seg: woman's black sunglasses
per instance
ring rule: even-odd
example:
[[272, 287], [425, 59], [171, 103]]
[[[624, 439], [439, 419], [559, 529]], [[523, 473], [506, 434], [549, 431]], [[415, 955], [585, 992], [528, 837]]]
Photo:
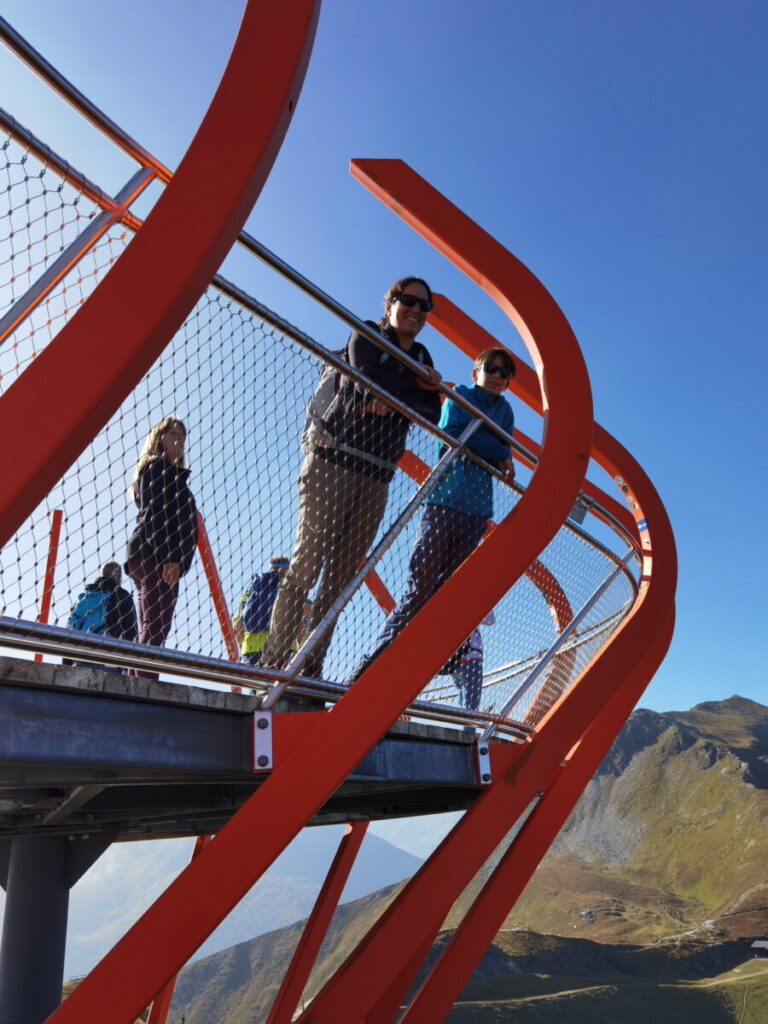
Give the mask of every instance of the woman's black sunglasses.
[[493, 376], [498, 374], [503, 380], [508, 380], [512, 375], [512, 370], [494, 363], [484, 363], [482, 367], [486, 374]]
[[400, 293], [392, 297], [392, 302], [397, 301], [407, 307], [411, 308], [418, 305], [421, 311], [425, 313], [430, 312], [433, 307], [431, 300], [421, 298], [411, 294]]

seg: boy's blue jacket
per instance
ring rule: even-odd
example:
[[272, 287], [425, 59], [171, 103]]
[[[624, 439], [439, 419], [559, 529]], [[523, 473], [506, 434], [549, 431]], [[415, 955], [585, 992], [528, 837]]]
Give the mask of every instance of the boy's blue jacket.
[[[463, 456], [459, 456], [426, 499], [425, 503], [447, 506], [466, 514], [491, 518], [493, 513], [493, 478], [489, 473]], [[483, 412], [508, 434], [513, 434], [514, 416], [510, 403], [501, 395], [495, 396], [476, 386], [458, 385], [454, 390]], [[509, 457], [509, 447], [486, 426], [482, 425], [469, 440], [467, 447], [495, 468]], [[470, 421], [470, 414], [449, 399], [443, 403], [439, 427], [457, 439]], [[447, 446], [438, 443], [438, 458], [442, 455]]]

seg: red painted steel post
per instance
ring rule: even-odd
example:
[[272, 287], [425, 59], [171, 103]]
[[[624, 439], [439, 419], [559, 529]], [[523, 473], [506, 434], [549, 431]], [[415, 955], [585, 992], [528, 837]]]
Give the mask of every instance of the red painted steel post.
[[[58, 551], [63, 513], [60, 509], [52, 510], [48, 552], [42, 587], [38, 622], [47, 624], [49, 620]], [[35, 653], [33, 661], [42, 662], [44, 656], [40, 653]]]
[[630, 673], [621, 689], [614, 694], [598, 714], [571, 755], [558, 770], [540, 801], [499, 863], [481, 892], [415, 994], [399, 1024], [430, 1024], [445, 1017], [471, 976], [477, 964], [501, 927], [509, 911], [519, 897], [589, 781], [657, 668], [671, 641], [674, 615], [671, 615], [666, 628]]
[[265, 1024], [290, 1024], [301, 997], [343, 890], [367, 830], [369, 822], [358, 822], [347, 826], [338, 849], [302, 934]]
[[[0, 449], [0, 474], [5, 488], [0, 512], [0, 543], [4, 545], [110, 418], [161, 353], [210, 282], [239, 233], [267, 177], [291, 119], [309, 58], [319, 10], [319, 0], [293, 0], [288, 10], [282, 0], [249, 0], [228, 65], [206, 114], [179, 167], [139, 231], [100, 284], [57, 335], [0, 398], [0, 432], [19, 441]], [[42, 404], [57, 430], [19, 433], [17, 428]], [[244, 125], [243, 111], [250, 115]]]
[[[623, 694], [625, 716], [663, 658], [670, 640], [676, 573], [675, 545], [665, 510], [652, 485], [633, 458], [617, 442], [604, 439], [603, 459], [626, 473], [627, 484], [648, 552], [639, 601], [609, 644], [547, 715], [521, 753], [495, 748], [494, 782], [477, 800], [399, 898], [379, 920], [359, 948], [317, 996], [301, 1022], [354, 1021], [364, 1016], [386, 992], [394, 975], [413, 953], [421, 933], [414, 930], [416, 915], [424, 928], [429, 920], [435, 935], [451, 904], [514, 822], [581, 739], [584, 753], [601, 760], [614, 736], [589, 728], [615, 693]], [[567, 814], [569, 806], [558, 803], [554, 813]], [[654, 556], [651, 560], [650, 536], [654, 538]], [[377, 977], [371, 977], [372, 963], [376, 965]], [[427, 906], [435, 908], [427, 919]]]
[[[153, 1000], [147, 1020], [147, 1024], [166, 1024], [175, 987], [177, 976], [174, 976]], [[193, 850], [192, 859], [196, 858], [214, 836], [197, 836]]]
[[197, 515], [198, 531], [198, 548], [214, 606], [227, 650], [228, 656], [231, 661], [237, 661], [239, 657], [239, 649], [235, 636], [233, 622], [229, 611], [202, 514], [198, 511]]

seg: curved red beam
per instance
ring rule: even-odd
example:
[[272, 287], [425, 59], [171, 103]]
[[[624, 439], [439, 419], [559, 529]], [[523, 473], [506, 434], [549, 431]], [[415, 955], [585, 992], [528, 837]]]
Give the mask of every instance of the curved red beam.
[[[8, 539], [112, 415], [168, 343], [213, 276], [240, 231], [268, 175], [290, 121], [308, 63], [318, 17], [319, 0], [294, 0], [288, 12], [282, 0], [249, 0], [232, 54], [210, 107], [179, 168], [131, 244], [78, 312], [0, 400], [0, 427], [19, 442], [0, 451], [0, 470], [6, 490], [0, 511], [0, 543]], [[48, 1019], [51, 1024], [95, 1024], [102, 1021], [133, 1021], [190, 955], [177, 949], [171, 936], [164, 957], [151, 957], [140, 972], [130, 956], [121, 964], [108, 955]], [[42, 409], [52, 428], [18, 434], [18, 426], [37, 414]], [[254, 112], [252, 120], [243, 125], [242, 111]]]
[[[433, 297], [435, 305], [429, 316], [429, 324], [473, 360], [484, 349], [494, 347], [508, 348], [445, 296], [434, 292]], [[535, 371], [515, 355], [517, 370], [515, 376], [509, 381], [508, 389], [541, 416], [544, 412], [541, 391]], [[636, 524], [632, 515], [611, 496], [586, 479], [583, 485], [583, 492], [598, 502], [614, 515], [632, 537], [637, 536]], [[539, 454], [539, 444], [517, 431], [523, 445], [534, 454]], [[594, 436], [592, 455], [599, 461]], [[595, 430], [602, 436], [600, 426], [595, 424]], [[599, 517], [599, 510], [594, 512]]]
[[[0, 399], [0, 432], [15, 442], [0, 449], [0, 477], [4, 485], [0, 508], [0, 545], [5, 544], [118, 408], [171, 339], [209, 283], [237, 237], [269, 173], [291, 118], [309, 60], [320, 0], [293, 0], [289, 15], [282, 0], [249, 0], [230, 60], [210, 106], [178, 170], [131, 243], [87, 301]], [[19, 433], [19, 424], [37, 423], [39, 428]], [[244, 124], [243, 111], [253, 114]]]
[[220, 831], [214, 840], [172, 883], [73, 994], [83, 993], [69, 1012], [70, 997], [51, 1020], [57, 1024], [94, 1024], [114, 1015], [117, 993], [120, 1007], [137, 1014], [241, 898], [395, 720], [468, 633], [525, 570], [563, 522], [581, 486], [591, 443], [592, 412], [589, 382], [578, 345], [565, 318], [542, 285], [520, 262], [424, 182], [431, 195], [430, 205], [436, 219], [445, 221], [446, 239], [460, 245], [473, 240], [473, 258], [484, 285], [523, 326], [537, 355], [536, 335], [551, 367], [544, 382], [552, 401], [545, 444], [533, 479], [521, 501], [329, 713], [316, 713], [300, 746], [290, 751], [265, 782]]
[[[509, 911], [521, 894], [576, 803], [588, 780], [594, 775], [610, 743], [614, 740], [655, 671], [671, 639], [675, 617], [672, 613], [657, 645], [652, 645], [630, 673], [621, 689], [614, 693], [592, 723], [584, 737], [550, 782], [538, 805], [534, 810], [421, 984], [400, 1020], [400, 1024], [429, 1024], [446, 1016], [469, 980], [477, 964], [503, 924]], [[397, 994], [402, 1000], [415, 974], [415, 969]]]
[[[608, 644], [545, 715], [525, 744], [491, 747], [494, 781], [480, 796], [329, 983], [316, 995], [300, 1022], [348, 1024], [364, 1019], [408, 974], [408, 969], [438, 930], [455, 899], [476, 874], [512, 825], [582, 739], [592, 755], [607, 750], [613, 737], [602, 737], [590, 729], [614, 694], [626, 715], [662, 660], [668, 646], [676, 580], [676, 552], [671, 528], [663, 505], [647, 475], [622, 446], [601, 429], [594, 456], [613, 476], [620, 476], [645, 557], [637, 602]], [[459, 210], [447, 213], [452, 244], [445, 245], [440, 233], [445, 224], [440, 211], [430, 207], [429, 186], [398, 161], [370, 161], [352, 170], [386, 204], [464, 270], [477, 254], [477, 237], [462, 237]], [[558, 411], [561, 392], [543, 399], [545, 446], [532, 482], [522, 501], [412, 621], [413, 628], [432, 614], [433, 635], [440, 635], [438, 620], [450, 613], [449, 601], [469, 603], [478, 589], [491, 589], [499, 566], [480, 557], [499, 553], [494, 545], [533, 490], [551, 440], [549, 410]], [[382, 654], [359, 682], [374, 674], [408, 632], [408, 626], [387, 651]], [[401, 643], [402, 663], [410, 665], [417, 652]], [[430, 1002], [424, 1020], [441, 1019]], [[483, 274], [477, 269], [468, 275], [482, 284]], [[560, 805], [554, 815], [567, 816], [568, 809]], [[398, 663], [391, 657], [390, 684]]]

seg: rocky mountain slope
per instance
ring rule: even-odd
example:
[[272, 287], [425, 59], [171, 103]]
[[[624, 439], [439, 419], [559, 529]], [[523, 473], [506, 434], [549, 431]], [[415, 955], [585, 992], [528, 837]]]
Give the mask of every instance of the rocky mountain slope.
[[[634, 712], [450, 1015], [451, 1022], [514, 1020], [578, 1024], [582, 1021], [667, 1022], [693, 1019], [702, 1024], [761, 1024], [768, 1019], [768, 961], [753, 961], [752, 938], [768, 936], [768, 708], [736, 697], [678, 713]], [[186, 1015], [186, 1024], [262, 1021], [301, 929], [294, 925], [192, 964], [180, 977], [173, 1012]], [[392, 888], [339, 909], [305, 994], [308, 999], [354, 947], [394, 895]], [[432, 955], [450, 934], [442, 934]]]
[[[126, 843], [113, 845], [74, 888], [71, 899], [65, 971], [65, 978], [83, 975], [100, 959], [189, 862], [192, 840], [166, 840], [143, 843]], [[237, 943], [294, 922], [309, 914], [343, 832], [343, 826], [304, 829], [198, 951], [198, 957], [222, 950]], [[364, 841], [342, 898], [349, 901], [410, 876], [418, 869], [422, 861], [378, 836], [369, 833]]]
[[715, 938], [768, 935], [768, 708], [736, 697], [722, 702], [703, 704], [688, 712], [660, 714], [640, 709], [632, 715], [594, 777], [522, 897], [508, 917], [507, 926], [613, 942], [648, 942], [693, 929]]

